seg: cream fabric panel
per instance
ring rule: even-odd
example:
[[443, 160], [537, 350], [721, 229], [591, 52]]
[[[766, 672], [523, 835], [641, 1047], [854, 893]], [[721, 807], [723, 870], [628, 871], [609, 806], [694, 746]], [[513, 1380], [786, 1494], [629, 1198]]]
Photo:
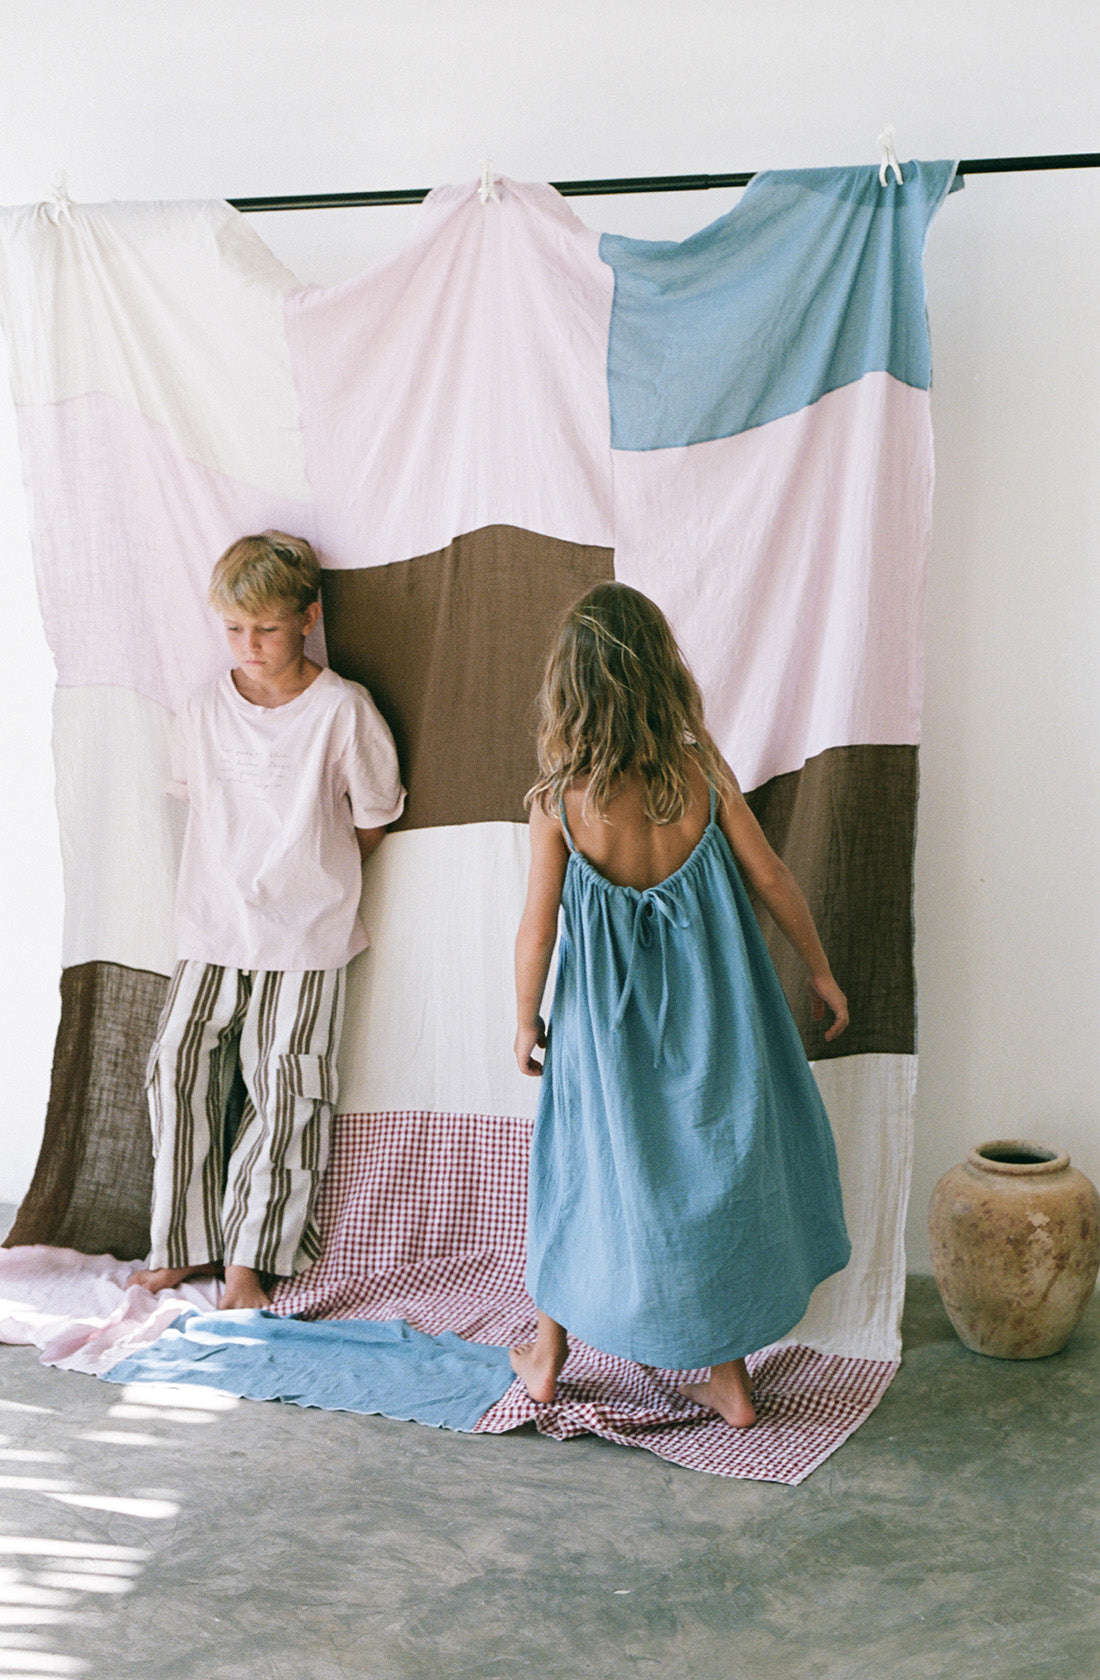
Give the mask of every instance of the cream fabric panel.
[[186, 807], [167, 794], [169, 711], [126, 688], [96, 687], [57, 690], [54, 706], [54, 750], [65, 891], [63, 967], [99, 960], [168, 975], [174, 966], [173, 901]]
[[913, 1120], [917, 1057], [903, 1055], [867, 1054], [816, 1063], [813, 1067], [836, 1137], [845, 1211], [853, 1252], [847, 1268], [817, 1287], [803, 1321], [784, 1340], [810, 1345], [821, 1352], [874, 1359], [898, 1359], [901, 1353], [900, 1320], [906, 1277], [904, 1237], [913, 1151]]
[[53, 404], [92, 392], [115, 398], [165, 429], [186, 458], [282, 497], [308, 497], [296, 394], [286, 340], [283, 302], [298, 283], [233, 208], [224, 203], [151, 203], [78, 206], [60, 213], [51, 205], [28, 206], [0, 211], [0, 322], [10, 343], [13, 393], [18, 406]]

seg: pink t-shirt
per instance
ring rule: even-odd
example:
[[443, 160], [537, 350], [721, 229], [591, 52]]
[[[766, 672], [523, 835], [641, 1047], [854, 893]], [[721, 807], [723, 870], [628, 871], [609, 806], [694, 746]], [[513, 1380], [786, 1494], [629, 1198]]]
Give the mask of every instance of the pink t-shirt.
[[354, 828], [384, 827], [399, 817], [405, 801], [392, 736], [365, 688], [323, 668], [309, 688], [275, 709], [257, 706], [239, 695], [229, 671], [191, 697], [173, 723], [170, 790], [188, 801], [189, 810], [176, 898], [177, 956], [242, 969], [298, 971], [341, 967], [369, 942], [358, 914], [362, 867]]

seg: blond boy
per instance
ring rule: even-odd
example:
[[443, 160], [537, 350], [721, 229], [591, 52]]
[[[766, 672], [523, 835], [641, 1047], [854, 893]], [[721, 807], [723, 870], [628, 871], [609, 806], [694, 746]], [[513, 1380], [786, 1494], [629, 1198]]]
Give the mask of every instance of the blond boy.
[[[177, 961], [149, 1060], [148, 1087], [155, 1155], [150, 1259], [134, 1280], [155, 1291], [224, 1267], [223, 1308], [265, 1307], [271, 1278], [300, 1272], [319, 1253], [311, 1206], [328, 1151], [347, 961], [368, 943], [358, 915], [362, 865], [402, 810], [404, 799], [392, 737], [366, 690], [308, 659], [304, 642], [320, 617], [318, 560], [306, 540], [271, 531], [235, 541], [214, 568], [208, 598], [223, 621], [235, 666], [192, 697], [174, 722], [170, 789], [189, 803], [176, 901]], [[226, 1140], [226, 1103], [238, 1066], [248, 1095], [236, 1135]]]

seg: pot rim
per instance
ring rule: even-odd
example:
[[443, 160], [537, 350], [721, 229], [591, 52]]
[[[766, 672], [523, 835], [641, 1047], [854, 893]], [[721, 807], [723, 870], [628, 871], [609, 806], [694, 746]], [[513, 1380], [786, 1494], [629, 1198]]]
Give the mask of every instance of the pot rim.
[[[969, 1151], [966, 1164], [982, 1172], [1016, 1176], [1026, 1176], [1055, 1173], [1067, 1169], [1070, 1164], [1069, 1154], [1046, 1145], [1027, 1140], [1007, 1139], [995, 1139], [977, 1146]], [[997, 1158], [1005, 1155], [1028, 1156], [1025, 1161]]]

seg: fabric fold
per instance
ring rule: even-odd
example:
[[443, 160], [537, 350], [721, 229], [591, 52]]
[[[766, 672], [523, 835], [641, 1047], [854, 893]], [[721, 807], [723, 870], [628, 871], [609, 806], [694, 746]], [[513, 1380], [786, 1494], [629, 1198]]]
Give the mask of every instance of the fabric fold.
[[381, 1322], [359, 1320], [302, 1322], [253, 1309], [209, 1314], [190, 1312], [180, 1317], [153, 1345], [113, 1365], [103, 1376], [113, 1383], [153, 1382], [211, 1387], [245, 1397], [344, 1411], [368, 1413], [469, 1432], [514, 1382], [506, 1349], [471, 1343], [447, 1331], [430, 1337], [398, 1319]]

